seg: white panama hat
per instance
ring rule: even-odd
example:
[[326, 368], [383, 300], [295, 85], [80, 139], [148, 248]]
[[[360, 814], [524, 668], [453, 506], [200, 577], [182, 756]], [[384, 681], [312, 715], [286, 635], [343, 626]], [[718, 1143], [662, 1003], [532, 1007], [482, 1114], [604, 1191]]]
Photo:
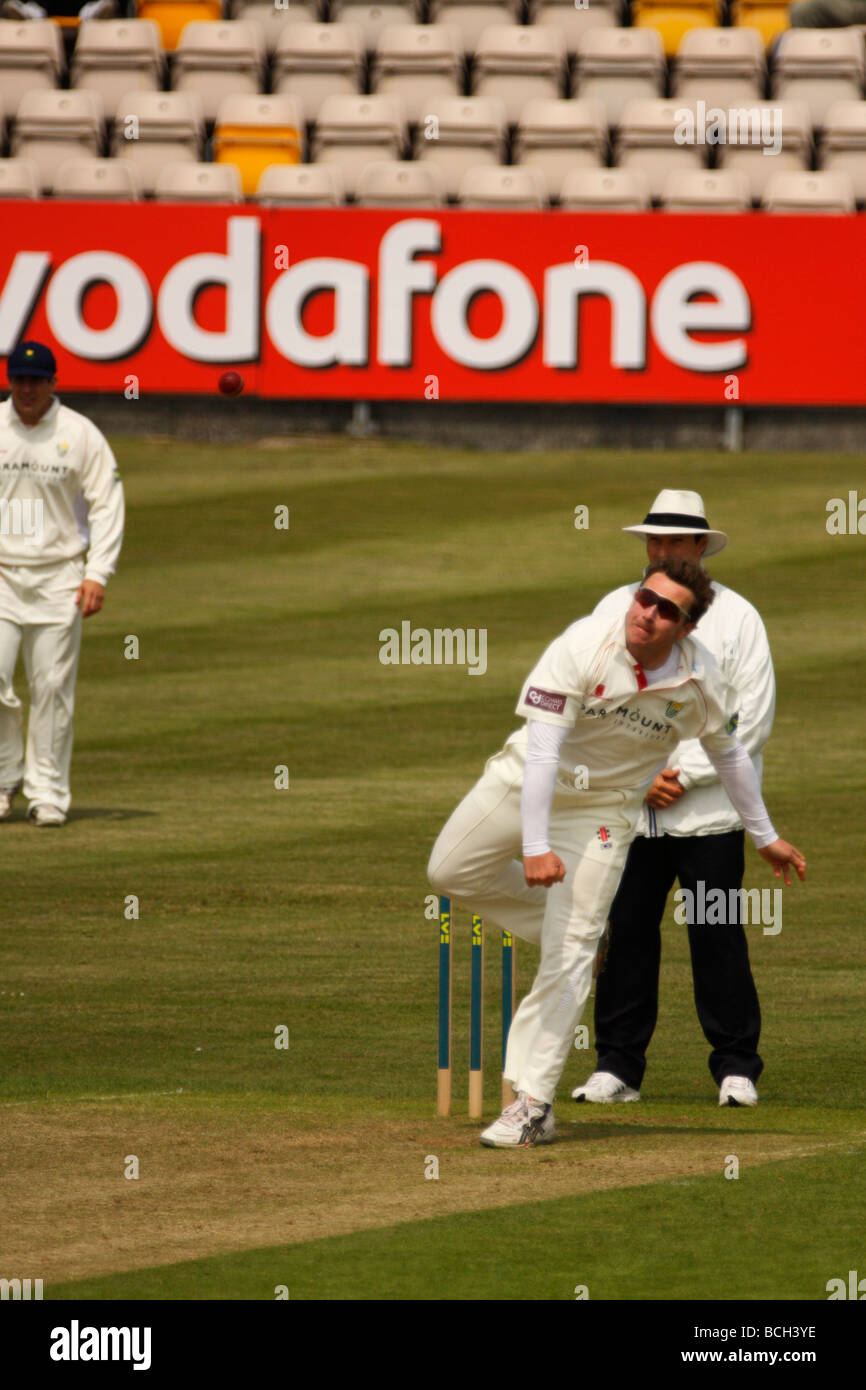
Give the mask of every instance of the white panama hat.
[[669, 535], [688, 534], [707, 537], [707, 543], [702, 559], [707, 558], [723, 550], [728, 543], [728, 536], [723, 532], [710, 529], [706, 518], [703, 500], [697, 492], [664, 489], [656, 497], [642, 524], [623, 528], [625, 532], [641, 535]]

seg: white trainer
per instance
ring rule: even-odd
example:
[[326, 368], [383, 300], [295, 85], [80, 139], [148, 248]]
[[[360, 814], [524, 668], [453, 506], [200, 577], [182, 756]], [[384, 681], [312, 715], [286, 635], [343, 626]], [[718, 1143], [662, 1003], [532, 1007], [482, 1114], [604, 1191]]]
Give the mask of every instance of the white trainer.
[[639, 1101], [640, 1093], [629, 1086], [613, 1073], [602, 1071], [598, 1071], [593, 1073], [584, 1085], [576, 1088], [572, 1093], [572, 1098], [578, 1102], [613, 1103]]
[[491, 1147], [518, 1147], [552, 1142], [556, 1138], [555, 1123], [551, 1105], [534, 1100], [524, 1092], [520, 1092], [516, 1100], [504, 1109], [499, 1118], [480, 1135], [480, 1144]]
[[7, 820], [10, 817], [12, 809], [12, 801], [14, 793], [11, 789], [6, 789], [0, 788], [0, 822]]
[[742, 1106], [756, 1106], [758, 1102], [758, 1094], [752, 1081], [747, 1077], [732, 1075], [724, 1077], [720, 1087], [719, 1100], [719, 1105], [735, 1107]]
[[38, 827], [56, 827], [64, 825], [66, 821], [66, 815], [60, 808], [46, 803], [32, 805], [28, 812], [28, 821]]

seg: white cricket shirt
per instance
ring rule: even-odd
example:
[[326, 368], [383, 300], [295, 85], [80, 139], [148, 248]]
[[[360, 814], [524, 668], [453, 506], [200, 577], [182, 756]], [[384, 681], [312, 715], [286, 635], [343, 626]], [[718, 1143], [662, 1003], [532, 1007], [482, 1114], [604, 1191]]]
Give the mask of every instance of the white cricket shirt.
[[[766, 629], [755, 607], [740, 595], [715, 581], [711, 582], [716, 597], [692, 634], [712, 655], [734, 694], [733, 712], [737, 712], [736, 736], [751, 756], [759, 779], [762, 774], [761, 750], [771, 734], [775, 709], [775, 677]], [[672, 764], [680, 769], [680, 782], [688, 793], [669, 807], [661, 809], [642, 808], [637, 833], [644, 835], [667, 834], [685, 836], [725, 833], [742, 827], [742, 823], [701, 744], [694, 738], [680, 744]], [[624, 617], [638, 585], [634, 584], [619, 588], [602, 598], [592, 616], [609, 619]]]
[[102, 433], [85, 416], [65, 406], [55, 397], [44, 416], [31, 428], [22, 423], [10, 399], [0, 404], [0, 566], [49, 564], [86, 556], [85, 577], [104, 585], [115, 570], [123, 538], [124, 496], [114, 456]]

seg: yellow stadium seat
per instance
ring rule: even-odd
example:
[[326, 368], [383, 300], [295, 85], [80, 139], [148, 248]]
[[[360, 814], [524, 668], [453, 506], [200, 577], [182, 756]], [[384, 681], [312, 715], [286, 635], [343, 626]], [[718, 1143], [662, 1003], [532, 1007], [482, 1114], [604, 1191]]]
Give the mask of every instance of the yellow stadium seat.
[[719, 21], [718, 8], [714, 0], [690, 0], [686, 3], [679, 3], [675, 0], [636, 0], [632, 13], [632, 26], [654, 28], [661, 36], [666, 57], [674, 57], [685, 33], [690, 29], [716, 27]]
[[274, 165], [299, 165], [302, 161], [302, 115], [299, 104], [294, 97], [283, 95], [227, 97], [220, 105], [214, 133], [213, 163], [232, 164], [238, 169], [244, 196], [249, 197], [254, 194], [264, 169]]
[[219, 21], [222, 17], [222, 5], [220, 0], [137, 0], [136, 15], [139, 19], [149, 19], [154, 21], [160, 29], [162, 40], [162, 46], [165, 51], [175, 51], [182, 30], [188, 23], [196, 21]]
[[735, 0], [731, 10], [731, 23], [738, 27], [750, 27], [758, 30], [766, 48], [770, 45], [775, 38], [789, 27], [788, 6], [787, 0], [739, 0]]

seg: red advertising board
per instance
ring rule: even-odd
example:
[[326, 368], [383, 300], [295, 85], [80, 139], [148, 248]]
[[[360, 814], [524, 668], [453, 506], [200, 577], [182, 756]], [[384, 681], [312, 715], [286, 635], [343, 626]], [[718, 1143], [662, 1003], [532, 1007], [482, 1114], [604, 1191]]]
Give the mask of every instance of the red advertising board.
[[226, 365], [240, 368], [250, 393], [265, 397], [306, 399], [794, 404], [837, 406], [866, 404], [866, 220], [861, 216], [803, 216], [425, 211], [260, 209], [250, 206], [52, 203], [6, 203], [0, 228], [0, 360], [23, 336], [48, 341], [56, 350], [63, 390], [151, 393], [211, 393]]

